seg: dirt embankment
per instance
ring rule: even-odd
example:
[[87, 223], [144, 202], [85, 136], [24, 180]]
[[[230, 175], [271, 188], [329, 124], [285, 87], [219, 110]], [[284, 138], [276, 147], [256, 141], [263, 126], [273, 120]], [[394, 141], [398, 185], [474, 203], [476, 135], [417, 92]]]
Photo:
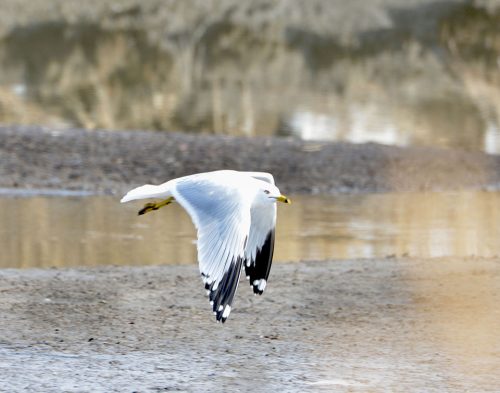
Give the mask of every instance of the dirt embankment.
[[121, 193], [131, 186], [147, 183], [161, 183], [169, 179], [193, 173], [221, 169], [264, 171], [273, 173], [280, 187], [288, 193], [323, 193], [411, 191], [473, 189], [497, 189], [500, 183], [500, 157], [479, 153], [429, 148], [401, 148], [372, 144], [361, 144], [306, 142], [293, 139], [228, 137], [167, 133], [69, 130], [59, 131], [34, 127], [0, 127], [0, 187], [69, 189], [113, 193]]

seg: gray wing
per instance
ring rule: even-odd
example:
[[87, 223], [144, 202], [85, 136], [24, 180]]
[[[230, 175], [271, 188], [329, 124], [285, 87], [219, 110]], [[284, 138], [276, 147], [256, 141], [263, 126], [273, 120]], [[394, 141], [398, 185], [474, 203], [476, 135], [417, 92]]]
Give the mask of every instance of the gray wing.
[[187, 181], [182, 181], [176, 184], [173, 194], [175, 198], [185, 209], [191, 217], [197, 229], [198, 235], [197, 249], [200, 272], [209, 294], [209, 298], [217, 320], [224, 322], [229, 315], [233, 299], [238, 285], [241, 269], [245, 255], [245, 244], [249, 236], [250, 224], [250, 203], [236, 187], [228, 187], [206, 178], [195, 178]]
[[253, 288], [255, 294], [262, 294], [266, 286], [271, 267], [273, 255], [275, 235], [276, 211], [276, 204], [273, 203], [267, 206], [252, 207], [251, 212], [251, 225], [249, 237], [245, 253], [245, 272], [250, 284]]
[[269, 173], [263, 172], [242, 172], [254, 178], [274, 185], [275, 184], [273, 175]]

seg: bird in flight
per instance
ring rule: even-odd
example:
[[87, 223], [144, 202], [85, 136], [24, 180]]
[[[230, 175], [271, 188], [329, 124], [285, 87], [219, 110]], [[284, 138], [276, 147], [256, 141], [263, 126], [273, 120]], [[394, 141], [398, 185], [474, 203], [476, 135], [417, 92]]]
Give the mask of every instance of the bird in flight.
[[276, 202], [291, 203], [290, 199], [282, 194], [275, 185], [273, 175], [263, 172], [242, 172], [230, 170], [217, 171], [195, 174], [171, 180], [159, 185], [144, 185], [131, 190], [121, 199], [122, 203], [134, 200], [152, 198], [160, 199], [160, 201], [147, 203], [137, 214], [141, 215], [156, 210], [175, 201], [179, 203], [189, 214], [197, 230], [197, 245], [199, 269], [217, 321], [225, 322], [231, 311], [231, 306], [243, 267], [255, 294], [262, 294], [266, 286], [272, 262], [275, 236], [276, 210]]

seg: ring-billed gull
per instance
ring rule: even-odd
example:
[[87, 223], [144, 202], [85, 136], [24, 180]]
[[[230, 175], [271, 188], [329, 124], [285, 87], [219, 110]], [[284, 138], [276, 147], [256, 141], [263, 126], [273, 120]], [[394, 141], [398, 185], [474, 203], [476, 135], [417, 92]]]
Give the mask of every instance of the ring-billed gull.
[[262, 294], [265, 289], [271, 266], [273, 256], [276, 218], [276, 201], [290, 203], [290, 199], [283, 195], [275, 185], [272, 174], [261, 172], [241, 172], [229, 170], [222, 170], [213, 172], [201, 173], [174, 179], [160, 185], [144, 185], [130, 191], [121, 199], [121, 203], [139, 199], [160, 198], [160, 202], [147, 203], [138, 213], [143, 214], [160, 208], [176, 201], [188, 212], [197, 230], [197, 247], [200, 272], [217, 321], [225, 322], [231, 311], [231, 306], [238, 284], [242, 265], [255, 294]]

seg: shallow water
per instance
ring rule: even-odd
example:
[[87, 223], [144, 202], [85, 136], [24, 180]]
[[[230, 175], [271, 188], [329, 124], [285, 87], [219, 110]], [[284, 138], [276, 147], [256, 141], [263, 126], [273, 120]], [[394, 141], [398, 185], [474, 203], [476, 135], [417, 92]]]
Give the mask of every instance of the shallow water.
[[[500, 228], [497, 224], [500, 220], [500, 193], [486, 192], [462, 192], [456, 193], [346, 195], [334, 196], [294, 196], [292, 205], [279, 205], [275, 258], [276, 262], [353, 258], [372, 258], [392, 256], [430, 257], [449, 256], [500, 256]], [[117, 197], [102, 196], [59, 196], [24, 194], [10, 196], [5, 192], [0, 194], [0, 246], [2, 250], [0, 267], [86, 266], [107, 264], [126, 265], [171, 264], [190, 264], [196, 261], [195, 230], [187, 214], [176, 204], [144, 216], [136, 216], [143, 203], [120, 204]]]

